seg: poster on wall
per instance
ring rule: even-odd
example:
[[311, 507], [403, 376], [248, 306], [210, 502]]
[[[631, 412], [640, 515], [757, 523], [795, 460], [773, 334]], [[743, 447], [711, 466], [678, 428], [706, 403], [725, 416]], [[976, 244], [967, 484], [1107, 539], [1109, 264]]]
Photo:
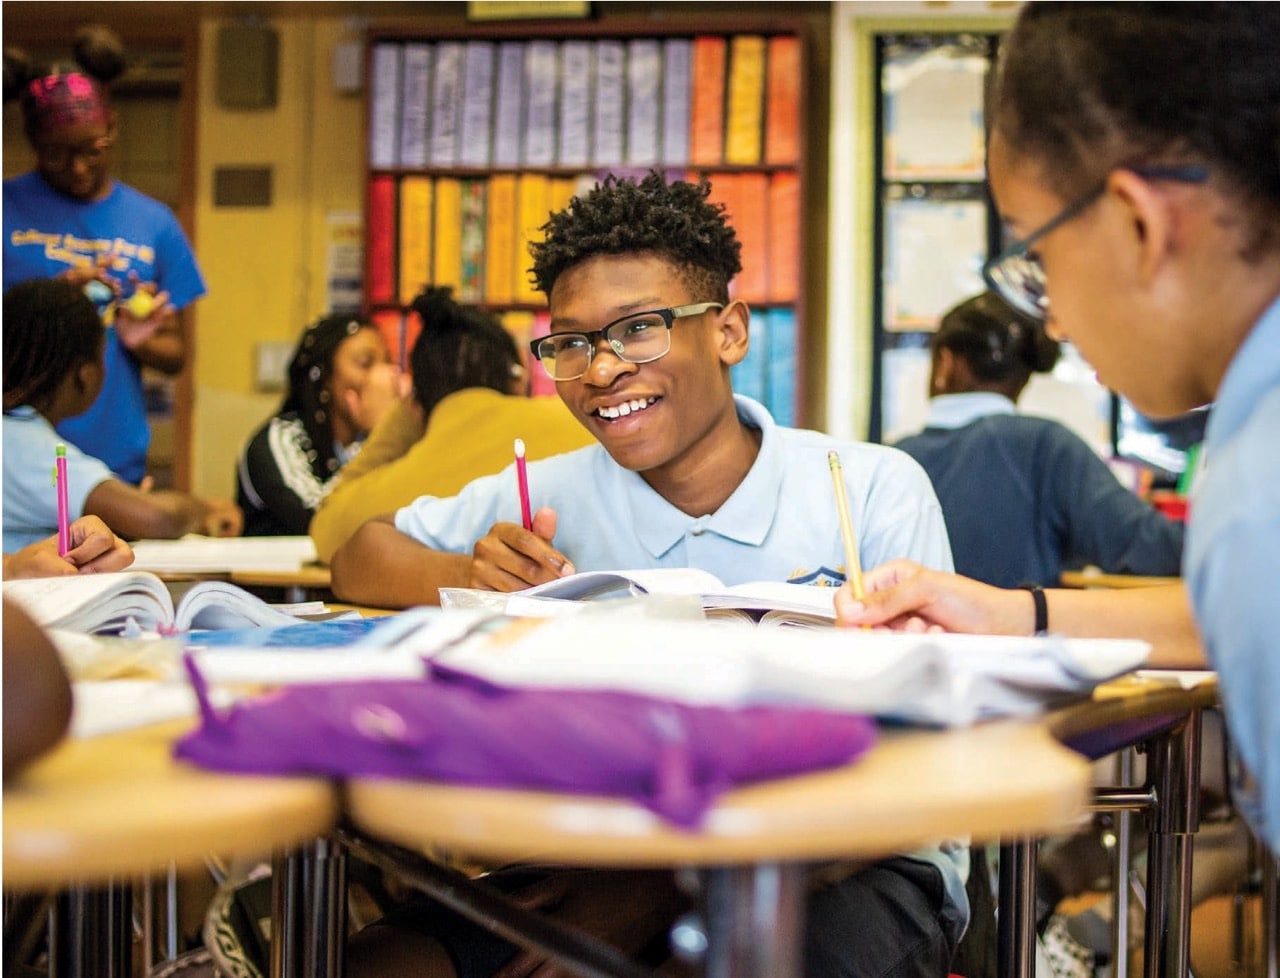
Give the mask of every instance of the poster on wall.
[[957, 303], [984, 290], [981, 269], [987, 250], [987, 208], [981, 200], [917, 199], [906, 195], [887, 201], [885, 208], [884, 322], [883, 328], [890, 331], [934, 330], [941, 315]]
[[332, 212], [327, 215], [326, 226], [326, 310], [337, 313], [355, 313], [361, 309], [363, 300], [363, 226], [360, 213], [355, 212]]
[[882, 72], [884, 175], [889, 180], [937, 179], [950, 180], [983, 179], [985, 158], [984, 97], [989, 61], [985, 49], [979, 50], [962, 41], [945, 43], [923, 50], [911, 44], [888, 49]]

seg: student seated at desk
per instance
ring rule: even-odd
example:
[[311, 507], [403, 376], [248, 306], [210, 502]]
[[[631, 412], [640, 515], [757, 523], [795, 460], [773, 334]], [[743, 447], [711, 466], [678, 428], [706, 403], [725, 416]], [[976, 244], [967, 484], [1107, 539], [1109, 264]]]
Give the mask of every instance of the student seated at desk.
[[[3, 550], [9, 554], [58, 530], [57, 497], [51, 481], [56, 448], [60, 441], [53, 425], [84, 410], [95, 399], [103, 381], [105, 335], [98, 311], [78, 286], [64, 279], [34, 279], [11, 287], [3, 296], [4, 343], [3, 348]], [[67, 444], [69, 516], [96, 515], [115, 533], [126, 538], [175, 538], [194, 532], [217, 536], [238, 535], [242, 522], [240, 510], [229, 501], [198, 497], [175, 491], [142, 489], [117, 478], [105, 464]]]
[[865, 601], [841, 588], [836, 606], [843, 624], [1013, 634], [1047, 629], [1067, 635], [1141, 637], [1153, 642], [1152, 665], [1216, 669], [1226, 725], [1243, 770], [1232, 798], [1260, 840], [1280, 854], [1280, 621], [1275, 613], [1280, 564], [1280, 138], [1280, 5], [1223, 2], [1186, 4], [1025, 4], [1003, 48], [991, 119], [988, 171], [996, 203], [1020, 240], [987, 264], [986, 277], [1011, 302], [1074, 343], [1106, 383], [1148, 417], [1170, 417], [1212, 402], [1203, 449], [1205, 461], [1190, 510], [1182, 585], [1122, 590], [1055, 590], [1029, 595], [898, 561], [867, 573]]
[[368, 520], [406, 505], [421, 495], [451, 496], [476, 477], [499, 471], [511, 463], [515, 438], [524, 440], [529, 461], [581, 448], [594, 440], [557, 397], [526, 397], [527, 384], [521, 357], [509, 332], [483, 310], [455, 302], [448, 287], [429, 287], [411, 304], [423, 326], [411, 352], [412, 394], [394, 404], [366, 440], [360, 454], [341, 470], [333, 489], [322, 499], [309, 527], [320, 560], [325, 561]]
[[334, 485], [344, 465], [357, 456], [367, 434], [387, 412], [400, 394], [401, 379], [381, 334], [372, 323], [347, 315], [324, 316], [304, 330], [287, 371], [288, 391], [277, 413], [258, 429], [241, 453], [237, 468], [237, 502], [245, 514], [245, 534], [251, 536], [305, 535], [314, 511]]
[[1064, 568], [1093, 565], [1109, 572], [1160, 576], [1177, 575], [1182, 554], [1183, 525], [1164, 516], [1125, 488], [1091, 447], [1067, 427], [1054, 420], [1015, 413], [1017, 403], [1032, 374], [1050, 371], [1059, 358], [1059, 346], [1038, 322], [1018, 312], [991, 290], [966, 300], [945, 313], [931, 341], [930, 410], [924, 430], [895, 444], [919, 461], [929, 475], [943, 509], [957, 572], [997, 586], [1058, 585]]
[[[739, 243], [720, 206], [708, 202], [709, 183], [666, 182], [659, 173], [638, 180], [609, 178], [550, 218], [544, 241], [531, 246], [534, 278], [550, 302], [551, 332], [532, 346], [568, 408], [599, 444], [528, 464], [528, 483], [536, 512], [525, 529], [514, 467], [470, 483], [455, 498], [421, 498], [392, 515], [366, 523], [333, 557], [333, 590], [345, 600], [387, 607], [437, 602], [441, 585], [510, 591], [577, 570], [699, 566], [730, 584], [753, 580], [838, 582], [845, 559], [827, 452], [839, 451], [864, 564], [909, 552], [925, 565], [948, 570], [952, 564], [941, 512], [925, 473], [907, 455], [885, 446], [837, 441], [821, 433], [778, 427], [762, 405], [733, 393], [729, 370], [748, 353], [750, 310], [729, 294], [729, 283], [741, 268]], [[966, 921], [966, 849], [932, 846], [814, 886], [808, 905], [804, 972], [809, 976], [944, 976]], [[544, 874], [515, 887], [515, 896], [634, 954], [664, 937], [684, 902], [669, 872], [633, 873], [596, 870]], [[349, 974], [529, 974], [539, 959], [456, 919], [413, 907], [353, 938]]]

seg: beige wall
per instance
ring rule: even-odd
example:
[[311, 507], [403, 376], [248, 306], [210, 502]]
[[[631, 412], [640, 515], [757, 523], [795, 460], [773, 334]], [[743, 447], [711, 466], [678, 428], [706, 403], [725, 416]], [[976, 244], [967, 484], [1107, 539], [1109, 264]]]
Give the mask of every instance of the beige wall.
[[[254, 389], [256, 344], [265, 340], [293, 341], [305, 323], [326, 311], [326, 239], [329, 213], [361, 210], [364, 130], [362, 96], [335, 93], [329, 64], [335, 43], [358, 39], [339, 17], [271, 20], [280, 38], [277, 107], [265, 110], [232, 110], [221, 107], [216, 100], [217, 35], [224, 21], [210, 18], [201, 23], [197, 162], [197, 202], [198, 254], [210, 288], [199, 309], [192, 434], [193, 491], [214, 494], [231, 494], [236, 456], [248, 435], [278, 404], [280, 393], [263, 394]], [[214, 171], [224, 166], [266, 166], [272, 170], [271, 207], [217, 207], [213, 201]]]

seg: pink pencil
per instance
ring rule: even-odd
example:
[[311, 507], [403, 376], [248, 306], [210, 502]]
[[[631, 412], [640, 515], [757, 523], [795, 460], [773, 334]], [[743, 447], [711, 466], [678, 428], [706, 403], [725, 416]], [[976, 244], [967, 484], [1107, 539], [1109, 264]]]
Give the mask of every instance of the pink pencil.
[[54, 480], [56, 492], [58, 532], [58, 550], [59, 556], [65, 557], [70, 548], [69, 521], [68, 479], [66, 449], [64, 444], [58, 443], [55, 450], [55, 459]]
[[514, 446], [519, 493], [521, 506], [523, 527], [527, 530], [532, 530], [532, 517], [525, 456], [525, 445], [522, 439], [518, 438], [514, 442]]

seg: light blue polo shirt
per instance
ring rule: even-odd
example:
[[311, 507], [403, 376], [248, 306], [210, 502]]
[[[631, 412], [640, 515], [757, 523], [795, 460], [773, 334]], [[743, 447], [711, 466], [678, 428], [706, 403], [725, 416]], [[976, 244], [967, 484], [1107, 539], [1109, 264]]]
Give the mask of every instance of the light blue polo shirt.
[[28, 405], [3, 413], [3, 553], [11, 553], [57, 532], [57, 498], [53, 480], [56, 444], [66, 443], [69, 515], [72, 520], [83, 515], [85, 501], [92, 490], [103, 482], [116, 477], [103, 462], [84, 453], [60, 437], [46, 419]]
[[[667, 502], [636, 473], [620, 467], [599, 444], [527, 464], [532, 508], [551, 506], [559, 515], [554, 543], [580, 571], [690, 566], [712, 572], [727, 585], [766, 580], [843, 580], [844, 552], [827, 451], [839, 452], [862, 567], [870, 568], [893, 558], [909, 558], [939, 570], [951, 571], [952, 557], [940, 506], [926, 472], [905, 453], [880, 445], [841, 441], [819, 432], [779, 427], [761, 404], [738, 394], [735, 399], [740, 419], [763, 432], [759, 454], [744, 480], [717, 512], [692, 518]], [[521, 522], [515, 464], [499, 473], [477, 479], [452, 498], [422, 497], [395, 513], [396, 528], [435, 550], [467, 554], [495, 522]], [[939, 867], [954, 914], [946, 920], [962, 929], [968, 922], [968, 907], [964, 886], [968, 871], [968, 849], [964, 844], [950, 843], [909, 854]]]
[[[716, 513], [693, 518], [666, 501], [636, 473], [618, 466], [600, 444], [527, 464], [532, 508], [551, 506], [559, 515], [555, 544], [579, 571], [693, 566], [716, 574], [726, 585], [765, 580], [798, 580], [816, 573], [837, 581], [843, 580], [844, 554], [827, 453], [839, 451], [863, 568], [870, 568], [892, 558], [906, 557], [945, 571], [952, 569], [952, 556], [939, 504], [924, 469], [904, 453], [879, 445], [837, 440], [820, 432], [778, 427], [763, 406], [740, 395], [735, 398], [740, 419], [763, 432], [759, 455], [742, 483]], [[477, 479], [452, 498], [421, 497], [396, 513], [396, 528], [433, 549], [467, 554], [496, 521], [520, 522], [521, 516], [514, 463], [499, 473]]]
[[1272, 852], [1280, 852], [1280, 619], [1276, 618], [1280, 597], [1280, 302], [1278, 298], [1259, 320], [1230, 363], [1211, 410], [1202, 451], [1203, 470], [1193, 486], [1183, 571], [1208, 659], [1218, 674], [1226, 724], [1235, 745], [1251, 776], [1235, 788], [1234, 802]]

